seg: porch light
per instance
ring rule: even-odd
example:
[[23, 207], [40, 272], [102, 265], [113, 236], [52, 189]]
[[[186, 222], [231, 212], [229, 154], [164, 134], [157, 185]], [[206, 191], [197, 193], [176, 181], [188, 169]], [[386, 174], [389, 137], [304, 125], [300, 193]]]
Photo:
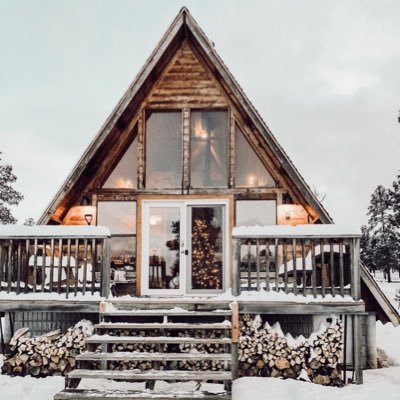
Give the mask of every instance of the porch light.
[[89, 225], [96, 223], [95, 219], [96, 213], [96, 207], [87, 205], [83, 205], [79, 206], [75, 206], [70, 208], [63, 220], [62, 225]]

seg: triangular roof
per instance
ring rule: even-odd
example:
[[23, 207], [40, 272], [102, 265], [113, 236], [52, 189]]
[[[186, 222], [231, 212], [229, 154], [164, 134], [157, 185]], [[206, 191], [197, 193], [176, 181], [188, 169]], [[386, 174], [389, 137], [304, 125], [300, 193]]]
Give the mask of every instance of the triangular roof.
[[232, 102], [246, 115], [249, 122], [256, 130], [262, 134], [274, 155], [280, 163], [280, 167], [294, 184], [294, 188], [315, 211], [322, 223], [333, 223], [331, 218], [278, 142], [221, 59], [214, 48], [213, 43], [209, 40], [186, 8], [182, 8], [143, 67], [104, 124], [64, 183], [39, 219], [38, 224], [48, 224], [55, 211], [60, 205], [64, 198], [81, 177], [94, 156], [101, 148], [107, 144], [108, 137], [115, 128], [127, 122], [127, 116], [142, 100], [145, 92], [149, 89], [154, 82], [154, 78], [165, 66], [181, 43], [188, 37], [195, 42], [211, 70], [225, 86]]

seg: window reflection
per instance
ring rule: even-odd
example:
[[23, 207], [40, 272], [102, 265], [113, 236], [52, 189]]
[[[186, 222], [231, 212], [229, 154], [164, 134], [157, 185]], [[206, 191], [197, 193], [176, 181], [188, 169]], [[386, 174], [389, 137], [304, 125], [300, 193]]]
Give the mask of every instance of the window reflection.
[[261, 226], [268, 225], [276, 225], [276, 202], [273, 200], [237, 200], [236, 203], [236, 226], [253, 226], [257, 225]]
[[191, 186], [195, 188], [200, 187], [227, 187], [228, 157], [228, 124], [226, 111], [214, 111], [210, 112], [200, 111], [191, 112]]
[[102, 201], [98, 203], [98, 225], [109, 227], [111, 234], [136, 234], [136, 202], [120, 201]]
[[152, 112], [148, 118], [146, 124], [146, 188], [160, 189], [167, 188], [180, 188], [182, 183], [182, 117], [181, 112]]
[[244, 135], [240, 128], [236, 124], [235, 133], [236, 156], [235, 163], [235, 185], [239, 187], [275, 187], [275, 181], [266, 169], [244, 136]]

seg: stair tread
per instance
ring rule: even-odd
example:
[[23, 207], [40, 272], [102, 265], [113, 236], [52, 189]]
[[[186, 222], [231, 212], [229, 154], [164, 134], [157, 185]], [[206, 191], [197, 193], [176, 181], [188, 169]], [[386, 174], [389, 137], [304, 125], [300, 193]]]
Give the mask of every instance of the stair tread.
[[225, 392], [219, 393], [213, 393], [198, 391], [185, 392], [155, 391], [120, 390], [69, 389], [66, 389], [55, 395], [54, 400], [80, 400], [89, 399], [104, 400], [108, 399], [119, 400], [144, 400], [148, 399], [167, 400], [173, 399], [186, 400], [198, 399], [207, 400], [231, 400], [231, 395]]
[[168, 323], [131, 323], [127, 322], [115, 323], [113, 322], [96, 324], [94, 327], [97, 329], [136, 329], [140, 330], [157, 329], [166, 329], [170, 330], [175, 329], [197, 329], [202, 330], [217, 329], [215, 330], [231, 329], [231, 325], [230, 321], [219, 323]]
[[197, 311], [172, 308], [174, 309], [150, 309], [146, 310], [142, 309], [130, 309], [108, 310], [101, 314], [106, 317], [121, 316], [179, 316], [224, 316], [231, 315], [231, 311], [222, 309], [212, 310], [206, 311], [208, 310]]
[[232, 376], [231, 371], [193, 371], [171, 370], [149, 370], [145, 371], [135, 370], [126, 370], [122, 371], [110, 370], [97, 370], [77, 369], [72, 371], [68, 374], [68, 378], [77, 379], [82, 379], [86, 378], [93, 379], [104, 379], [127, 380], [160, 380], [189, 381], [193, 380], [198, 381], [206, 381], [211, 380], [222, 381], [231, 380]]
[[194, 353], [162, 353], [154, 352], [156, 353], [142, 352], [118, 352], [106, 353], [84, 352], [76, 356], [76, 360], [83, 361], [92, 361], [109, 360], [113, 361], [136, 360], [161, 361], [164, 360], [213, 360], [230, 361], [231, 357], [231, 353], [202, 353], [198, 352]]
[[116, 343], [131, 344], [140, 343], [144, 344], [159, 343], [166, 343], [173, 344], [190, 343], [213, 344], [231, 344], [231, 338], [202, 338], [186, 337], [164, 336], [147, 337], [137, 336], [123, 336], [101, 335], [94, 335], [86, 339], [86, 343]]

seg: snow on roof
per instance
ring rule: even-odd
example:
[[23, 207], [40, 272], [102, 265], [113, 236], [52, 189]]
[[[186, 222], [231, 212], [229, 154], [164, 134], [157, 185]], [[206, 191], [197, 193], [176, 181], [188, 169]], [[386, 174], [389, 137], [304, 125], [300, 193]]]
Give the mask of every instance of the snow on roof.
[[99, 226], [55, 225], [36, 225], [32, 226], [16, 225], [0, 225], [0, 239], [9, 238], [48, 237], [59, 237], [63, 238], [67, 237], [74, 238], [81, 237], [98, 238], [109, 237], [111, 234], [109, 229], [103, 226]]
[[309, 236], [324, 237], [358, 237], [362, 235], [359, 227], [349, 226], [350, 225], [327, 224], [309, 224], [305, 225], [299, 225], [295, 226], [287, 225], [247, 226], [233, 227], [233, 237], [254, 237], [258, 236], [263, 237], [272, 237], [276, 238], [281, 237], [305, 237]]

